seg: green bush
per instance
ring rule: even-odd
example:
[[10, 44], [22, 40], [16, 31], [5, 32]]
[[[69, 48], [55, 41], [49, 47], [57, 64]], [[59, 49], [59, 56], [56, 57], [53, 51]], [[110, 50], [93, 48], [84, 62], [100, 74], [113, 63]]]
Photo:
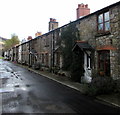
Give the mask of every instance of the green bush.
[[32, 67], [33, 69], [37, 70], [41, 68], [41, 64], [38, 62], [37, 62], [33, 64]]
[[72, 72], [71, 75], [71, 80], [76, 82], [80, 82], [81, 80], [80, 72], [78, 71], [74, 72]]
[[120, 93], [120, 79], [116, 80], [115, 81], [115, 91], [116, 93]]
[[63, 71], [70, 71], [71, 75], [69, 76], [71, 76], [71, 80], [74, 81], [79, 82], [81, 81], [81, 77], [83, 74], [83, 70], [82, 72], [83, 68], [82, 66], [83, 64], [82, 65], [83, 60], [81, 58], [81, 54], [78, 55], [73, 52], [72, 49], [77, 40], [80, 40], [80, 37], [78, 29], [75, 24], [72, 24], [71, 22], [71, 24], [62, 30], [61, 35], [61, 41], [59, 41], [59, 44], [61, 48], [63, 59]]
[[97, 95], [97, 88], [94, 86], [90, 84], [86, 85], [86, 86], [84, 90], [84, 94], [91, 96], [93, 96]]
[[72, 61], [70, 70], [71, 72], [71, 79], [76, 82], [81, 82], [81, 76], [85, 75], [84, 74], [83, 60], [83, 57], [81, 55], [83, 54], [79, 52], [79, 55], [75, 54], [73, 54], [73, 61]]
[[59, 70], [60, 70], [59, 67], [56, 66], [52, 68], [53, 73], [58, 74]]
[[87, 88], [86, 94], [91, 95], [105, 94], [109, 94], [113, 92], [114, 92], [115, 87], [115, 83], [113, 79], [111, 77], [103, 76], [105, 77], [98, 76], [96, 78], [95, 76], [92, 80], [92, 81]]
[[2, 57], [0, 57], [0, 59], [5, 59]]

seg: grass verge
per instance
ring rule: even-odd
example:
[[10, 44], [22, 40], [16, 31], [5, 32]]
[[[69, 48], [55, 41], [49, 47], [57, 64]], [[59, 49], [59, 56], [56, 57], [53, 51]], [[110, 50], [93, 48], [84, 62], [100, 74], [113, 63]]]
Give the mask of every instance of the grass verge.
[[3, 57], [0, 57], [0, 59], [3, 59]]

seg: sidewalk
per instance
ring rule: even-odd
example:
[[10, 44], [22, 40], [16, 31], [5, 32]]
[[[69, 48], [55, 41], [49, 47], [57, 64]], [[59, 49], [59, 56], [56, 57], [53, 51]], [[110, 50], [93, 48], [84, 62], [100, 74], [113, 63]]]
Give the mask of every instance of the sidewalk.
[[[34, 70], [31, 68], [27, 68], [29, 67], [22, 65], [18, 65], [21, 66], [29, 70], [30, 71], [34, 72], [48, 78], [53, 80], [59, 83], [67, 86], [74, 89], [79, 91], [84, 94], [86, 85], [84, 84], [79, 84], [81, 83], [71, 81], [70, 79], [64, 76], [61, 76], [50, 73], [46, 71]], [[111, 105], [113, 105], [119, 107], [120, 107], [120, 95], [116, 94], [112, 94], [110, 95], [102, 95], [95, 97], [99, 100], [105, 102]]]

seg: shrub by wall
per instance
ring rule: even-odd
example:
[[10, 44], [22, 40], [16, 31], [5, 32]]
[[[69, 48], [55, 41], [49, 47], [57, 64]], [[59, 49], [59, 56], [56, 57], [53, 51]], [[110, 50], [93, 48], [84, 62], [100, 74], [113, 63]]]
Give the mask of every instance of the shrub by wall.
[[97, 76], [93, 78], [92, 81], [88, 86], [86, 90], [86, 94], [93, 96], [94, 95], [105, 94], [109, 94], [114, 92], [116, 85], [115, 86], [115, 82], [111, 77], [103, 76], [105, 77], [101, 76], [103, 77], [99, 76]]

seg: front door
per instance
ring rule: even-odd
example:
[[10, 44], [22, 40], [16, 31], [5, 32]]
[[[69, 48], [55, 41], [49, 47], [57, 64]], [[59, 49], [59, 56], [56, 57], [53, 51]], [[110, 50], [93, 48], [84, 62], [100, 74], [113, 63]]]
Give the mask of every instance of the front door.
[[82, 81], [89, 83], [91, 82], [91, 58], [90, 54], [89, 54], [85, 52], [84, 53], [84, 71], [85, 69], [84, 76], [84, 80]]
[[98, 54], [98, 60], [99, 58], [98, 63], [98, 70], [100, 71], [98, 71], [101, 76], [110, 76], [110, 51], [108, 50], [104, 50], [106, 51], [99, 51]]

